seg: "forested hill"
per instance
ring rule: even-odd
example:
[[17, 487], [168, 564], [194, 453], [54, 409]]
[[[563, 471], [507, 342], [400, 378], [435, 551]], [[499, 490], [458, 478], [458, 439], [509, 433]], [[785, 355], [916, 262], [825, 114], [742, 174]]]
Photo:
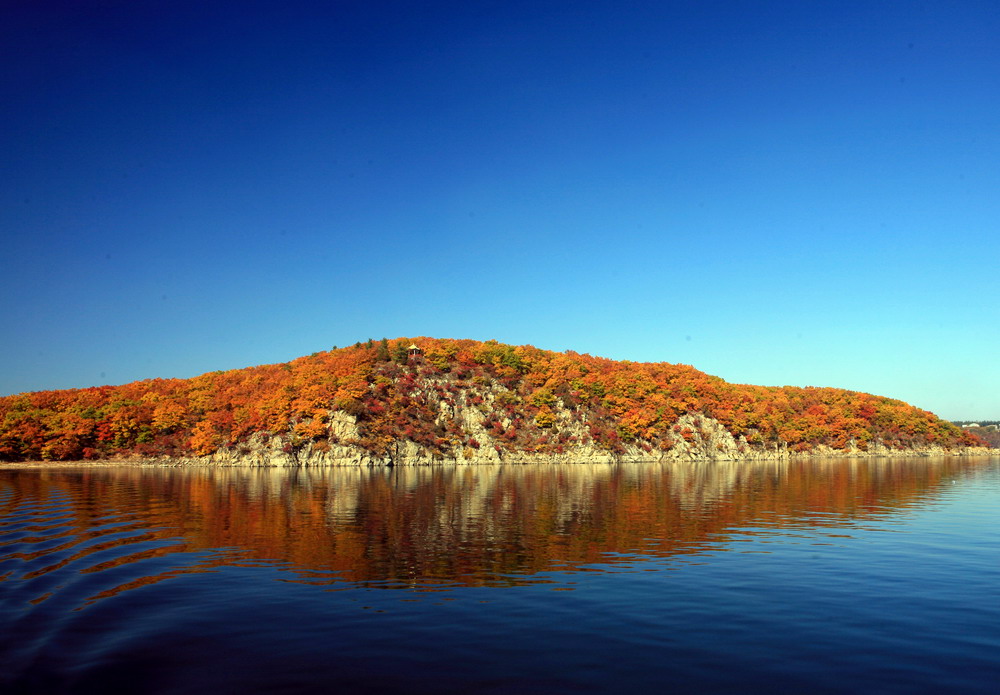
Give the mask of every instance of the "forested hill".
[[[404, 449], [438, 460], [554, 455], [567, 456], [581, 450], [659, 456], [700, 445], [741, 452], [833, 450], [855, 451], [982, 446], [981, 439], [929, 413], [897, 400], [834, 388], [769, 387], [731, 384], [686, 365], [616, 361], [573, 352], [558, 353], [530, 347], [469, 340], [404, 338], [361, 343], [277, 364], [208, 373], [191, 379], [155, 379], [123, 385], [28, 393], [0, 398], [0, 460], [69, 460], [120, 457], [194, 457], [226, 452], [246, 452], [266, 441], [272, 450], [286, 454], [361, 451], [369, 460], [390, 462]], [[708, 437], [708, 422], [726, 437]]]

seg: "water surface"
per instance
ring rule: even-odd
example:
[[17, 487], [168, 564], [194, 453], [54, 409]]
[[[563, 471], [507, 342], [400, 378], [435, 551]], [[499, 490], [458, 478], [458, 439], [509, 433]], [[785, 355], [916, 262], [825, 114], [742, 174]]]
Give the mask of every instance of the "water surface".
[[0, 470], [0, 683], [6, 692], [214, 692], [600, 693], [632, 691], [869, 693], [994, 692], [1000, 674], [1000, 462], [994, 460], [924, 459], [743, 464], [585, 465], [303, 469], [117, 468]]

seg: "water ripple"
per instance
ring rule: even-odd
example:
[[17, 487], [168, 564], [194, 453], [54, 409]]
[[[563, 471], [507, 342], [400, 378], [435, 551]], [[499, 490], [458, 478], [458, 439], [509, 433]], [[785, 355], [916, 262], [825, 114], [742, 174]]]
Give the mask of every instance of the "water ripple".
[[0, 473], [0, 692], [104, 692], [113, 680], [145, 693], [330, 690], [330, 684], [352, 683], [351, 692], [487, 692], [492, 684], [541, 684], [554, 672], [566, 676], [551, 692], [611, 692], [680, 689], [703, 692], [990, 692], [1000, 673], [993, 656], [1000, 647], [996, 546], [999, 476], [965, 463], [904, 462], [861, 466], [788, 465], [779, 467], [594, 466], [452, 469], [444, 467], [405, 471], [127, 470]]
[[[0, 605], [7, 610], [30, 611], [64, 594], [77, 607], [88, 605], [103, 596], [115, 595], [127, 587], [150, 583], [149, 574], [164, 579], [166, 570], [161, 567], [149, 568], [147, 561], [183, 552], [187, 547], [187, 541], [168, 526], [155, 520], [158, 505], [151, 505], [144, 510], [128, 509], [111, 509], [94, 499], [72, 508], [66, 495], [42, 499], [9, 494], [4, 501], [4, 515], [0, 525], [0, 580], [3, 584]], [[81, 582], [81, 578], [89, 574], [106, 573], [120, 567], [124, 576], [109, 577], [103, 582]], [[176, 563], [168, 569], [177, 573]]]

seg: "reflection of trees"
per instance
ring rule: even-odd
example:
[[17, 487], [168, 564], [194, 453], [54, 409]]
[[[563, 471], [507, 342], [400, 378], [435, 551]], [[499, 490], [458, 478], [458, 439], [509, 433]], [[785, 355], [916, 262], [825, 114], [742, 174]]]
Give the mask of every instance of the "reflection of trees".
[[[171, 575], [236, 562], [260, 561], [294, 570], [297, 581], [352, 581], [393, 586], [449, 584], [506, 584], [528, 581], [533, 573], [611, 561], [617, 553], [669, 557], [721, 548], [729, 531], [789, 527], [842, 527], [925, 503], [942, 482], [975, 468], [975, 462], [947, 459], [935, 461], [889, 460], [882, 462], [775, 462], [763, 464], [563, 465], [301, 469], [117, 469], [10, 471], [1, 474], [13, 484], [13, 495], [0, 501], [0, 512], [13, 511], [21, 501], [61, 499], [62, 517], [59, 544], [43, 546], [62, 548], [63, 558], [40, 565], [35, 574], [61, 570], [100, 550], [104, 559], [88, 572], [178, 552], [229, 549], [170, 570]], [[102, 542], [96, 530], [111, 519], [121, 519], [134, 535]], [[102, 595], [163, 579], [166, 575], [137, 578]], [[135, 539], [158, 544], [137, 552], [127, 547]]]

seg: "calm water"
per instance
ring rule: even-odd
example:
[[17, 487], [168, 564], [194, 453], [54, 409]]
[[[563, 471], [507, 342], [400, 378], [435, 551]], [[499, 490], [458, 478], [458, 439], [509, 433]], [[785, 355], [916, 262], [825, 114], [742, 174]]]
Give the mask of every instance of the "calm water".
[[235, 693], [240, 692], [432, 693], [751, 692], [838, 693], [997, 692], [1000, 675], [1000, 461], [995, 459], [763, 464], [607, 465], [386, 469], [104, 469], [0, 470], [0, 691], [11, 692]]

